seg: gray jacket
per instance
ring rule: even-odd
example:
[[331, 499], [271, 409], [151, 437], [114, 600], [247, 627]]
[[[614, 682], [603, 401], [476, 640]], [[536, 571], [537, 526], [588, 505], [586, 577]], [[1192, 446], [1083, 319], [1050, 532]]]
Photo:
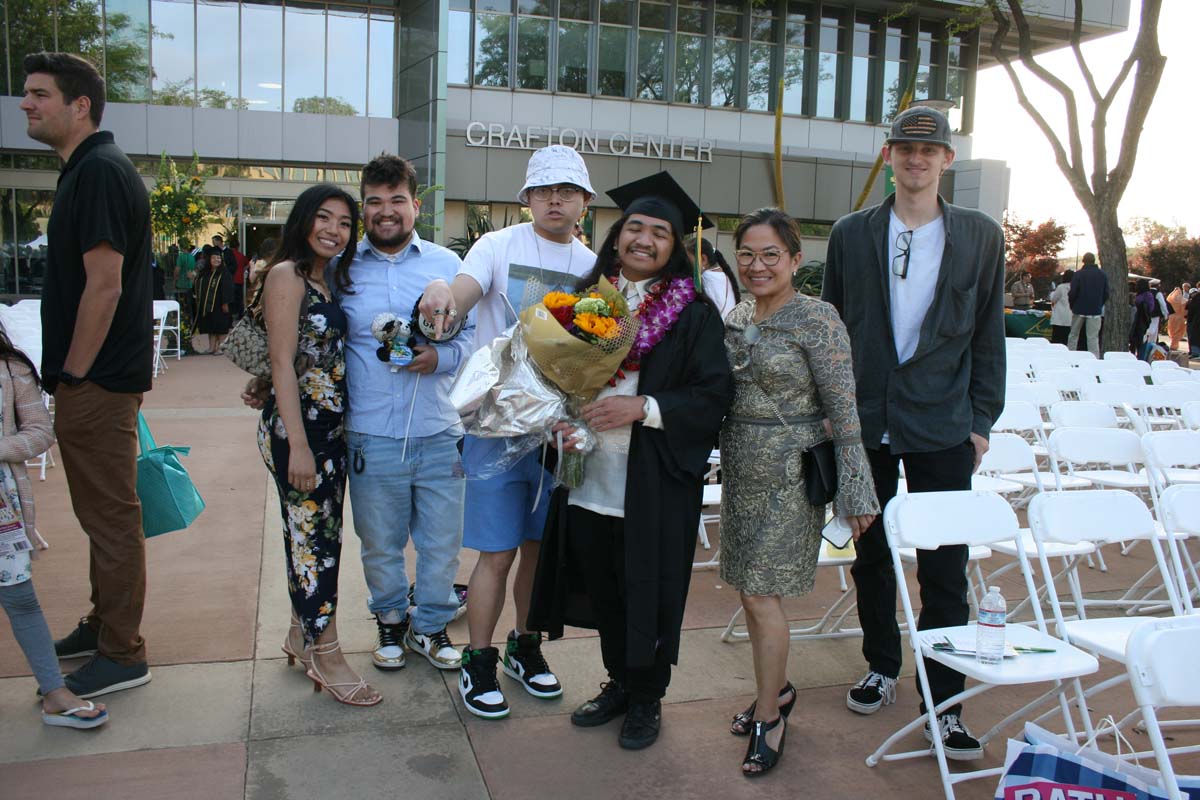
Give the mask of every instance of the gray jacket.
[[865, 446], [877, 450], [886, 431], [892, 452], [931, 452], [964, 443], [972, 432], [986, 438], [1003, 408], [1006, 376], [1004, 310], [1004, 241], [1000, 225], [981, 212], [948, 204], [939, 197], [945, 225], [946, 244], [933, 300], [922, 324], [916, 352], [907, 362], [899, 365], [890, 320], [888, 237], [893, 195], [883, 204], [844, 216], [834, 225], [829, 242], [822, 297], [836, 307], [848, 330], [852, 348], [858, 406]]

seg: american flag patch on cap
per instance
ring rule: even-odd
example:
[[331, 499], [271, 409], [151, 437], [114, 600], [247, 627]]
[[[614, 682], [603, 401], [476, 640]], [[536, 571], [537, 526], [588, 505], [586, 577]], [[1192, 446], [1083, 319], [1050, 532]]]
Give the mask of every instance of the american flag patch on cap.
[[900, 121], [899, 127], [902, 134], [908, 136], [930, 136], [936, 134], [938, 127], [938, 121], [932, 116], [925, 114], [917, 114]]

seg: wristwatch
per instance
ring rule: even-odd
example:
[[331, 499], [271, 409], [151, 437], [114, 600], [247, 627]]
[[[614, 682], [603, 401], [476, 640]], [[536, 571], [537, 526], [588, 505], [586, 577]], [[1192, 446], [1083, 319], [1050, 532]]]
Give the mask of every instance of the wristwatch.
[[64, 370], [59, 373], [59, 383], [69, 386], [77, 386], [81, 384], [85, 381], [85, 378], [77, 376]]

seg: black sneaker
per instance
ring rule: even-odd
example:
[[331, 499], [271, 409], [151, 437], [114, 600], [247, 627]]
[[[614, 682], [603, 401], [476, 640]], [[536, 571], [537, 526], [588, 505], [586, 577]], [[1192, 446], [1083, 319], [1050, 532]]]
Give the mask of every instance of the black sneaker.
[[100, 654], [95, 654], [78, 669], [63, 678], [67, 688], [82, 699], [87, 699], [143, 685], [151, 681], [152, 676], [146, 663], [131, 665], [120, 664]]
[[651, 745], [657, 740], [661, 725], [661, 701], [656, 700], [652, 702], [631, 702], [620, 732], [618, 743], [623, 749], [634, 750], [642, 749]]
[[508, 636], [502, 669], [506, 675], [521, 682], [527, 692], [536, 697], [543, 698], [554, 698], [562, 695], [562, 687], [554, 674], [548, 666], [541, 652], [541, 633], [519, 634], [514, 630]]
[[94, 655], [98, 650], [98, 631], [89, 625], [86, 617], [82, 617], [74, 630], [62, 639], [57, 640], [54, 644], [56, 655], [59, 659], [66, 659]]
[[[983, 748], [981, 744], [970, 732], [962, 721], [960, 715], [956, 713], [944, 713], [938, 717], [939, 727], [942, 732], [942, 745], [947, 759], [961, 761], [973, 761], [983, 758]], [[927, 741], [933, 741], [928, 720], [924, 727], [924, 735]]]
[[874, 671], [869, 671], [865, 677], [852, 687], [847, 693], [846, 704], [849, 709], [857, 713], [867, 715], [875, 713], [882, 705], [894, 703], [896, 699], [896, 691], [897, 679], [893, 677], [888, 677]]
[[578, 707], [571, 715], [571, 721], [574, 725], [582, 727], [592, 727], [602, 725], [621, 715], [626, 713], [629, 707], [629, 697], [623, 688], [615, 679], [602, 684], [600, 694]]
[[384, 623], [377, 613], [376, 618], [378, 633], [377, 645], [372, 654], [372, 663], [378, 669], [385, 671], [391, 671], [398, 670], [404, 667], [406, 662], [404, 653], [403, 640], [408, 628], [409, 619], [406, 614], [400, 623]]
[[496, 672], [499, 655], [497, 648], [489, 647], [475, 650], [465, 648], [462, 653], [462, 666], [459, 679], [459, 691], [467, 710], [473, 714], [484, 718], [495, 719], [506, 717], [510, 710], [497, 681]]

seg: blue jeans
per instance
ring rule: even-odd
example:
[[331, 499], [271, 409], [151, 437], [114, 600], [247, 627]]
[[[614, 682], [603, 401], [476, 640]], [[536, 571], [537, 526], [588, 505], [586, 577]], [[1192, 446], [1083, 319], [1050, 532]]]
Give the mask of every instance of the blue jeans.
[[409, 438], [405, 461], [400, 460], [406, 441], [346, 431], [350, 470], [349, 490], [356, 532], [361, 541], [361, 556], [370, 596], [369, 611], [378, 614], [394, 610], [404, 614], [408, 608], [408, 578], [404, 553], [410, 534], [417, 553], [415, 609], [411, 623], [417, 633], [433, 633], [445, 627], [452, 619], [457, 607], [451, 600], [461, 547], [465, 481], [457, 445], [460, 435], [449, 431], [430, 436]]

